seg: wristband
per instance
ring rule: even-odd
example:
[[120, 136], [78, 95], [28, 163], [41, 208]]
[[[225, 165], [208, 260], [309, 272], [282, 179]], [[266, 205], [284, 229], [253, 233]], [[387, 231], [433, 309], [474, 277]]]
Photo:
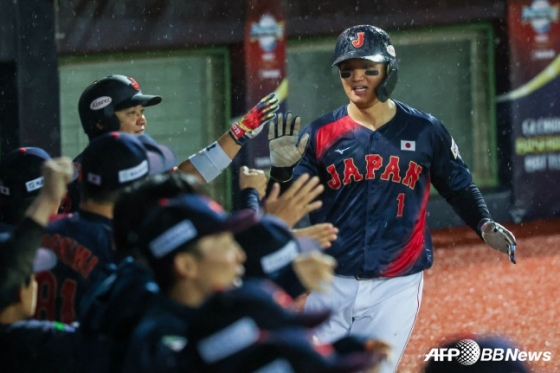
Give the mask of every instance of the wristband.
[[293, 172], [294, 166], [284, 167], [276, 167], [272, 166], [270, 172], [270, 177], [274, 180], [283, 183], [287, 182], [291, 180], [293, 176]]
[[231, 162], [231, 160], [218, 143], [214, 142], [209, 146], [195, 154], [191, 155], [189, 158], [192, 164], [204, 179], [208, 183], [216, 178], [224, 169], [228, 167]]

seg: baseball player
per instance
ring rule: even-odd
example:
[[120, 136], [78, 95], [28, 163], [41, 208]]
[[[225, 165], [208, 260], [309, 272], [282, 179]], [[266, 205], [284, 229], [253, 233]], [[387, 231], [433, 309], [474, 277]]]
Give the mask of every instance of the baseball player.
[[[82, 93], [79, 100], [78, 108], [82, 126], [90, 141], [102, 134], [113, 131], [120, 131], [132, 134], [144, 134], [147, 123], [144, 113], [146, 107], [157, 105], [163, 100], [160, 96], [143, 94], [137, 81], [131, 77], [115, 74], [95, 81], [87, 87]], [[278, 108], [278, 100], [275, 94], [269, 94], [262, 99], [238, 122], [233, 123], [228, 131], [212, 144], [191, 156], [177, 166], [180, 171], [194, 174], [207, 183], [213, 180], [224, 170], [246, 142], [260, 133], [264, 124], [273, 119]], [[68, 195], [61, 210], [65, 212], [76, 211], [79, 201], [79, 188], [77, 182], [70, 185]], [[75, 167], [80, 171], [81, 154], [74, 159]]]
[[13, 150], [7, 153], [0, 162], [0, 231], [10, 230], [11, 228], [22, 220], [27, 209], [39, 193], [44, 183], [44, 178], [42, 174], [42, 166], [44, 162], [51, 159], [50, 155], [41, 148], [33, 147], [22, 147]]
[[105, 265], [116, 261], [115, 254], [112, 245], [112, 228], [113, 206], [121, 191], [127, 186], [152, 174], [160, 173], [164, 163], [159, 154], [146, 149], [137, 136], [121, 132], [110, 132], [93, 139], [82, 154], [82, 177], [80, 183], [82, 200], [78, 212], [67, 216], [49, 224], [41, 245], [54, 251], [59, 260], [57, 266], [51, 270], [38, 275], [39, 293], [35, 318], [43, 320], [54, 320], [69, 324], [76, 320], [78, 309], [83, 292], [91, 285], [97, 275]]
[[458, 146], [439, 120], [404, 103], [389, 98], [399, 80], [396, 52], [388, 34], [381, 29], [370, 25], [358, 25], [345, 30], [338, 38], [335, 49], [333, 65], [338, 68], [342, 87], [349, 99], [349, 103], [310, 123], [298, 138], [300, 119], [289, 114], [270, 127], [269, 140], [273, 179], [288, 185], [291, 178], [306, 173], [319, 177], [326, 190], [320, 197], [323, 206], [309, 215], [312, 224], [328, 222], [339, 228], [338, 238], [326, 252], [336, 258], [338, 264], [330, 293], [311, 293], [306, 302], [306, 310], [328, 308], [334, 311], [332, 318], [317, 330], [318, 339], [329, 341], [358, 332], [388, 342], [393, 348], [396, 359], [383, 365], [381, 373], [394, 372], [412, 331], [421, 302], [423, 285], [423, 271], [433, 263], [433, 247], [426, 220], [427, 208], [431, 183], [465, 222], [492, 248], [509, 255], [512, 262], [516, 243], [513, 234], [492, 219], [484, 200], [459, 152]]
[[49, 250], [39, 248], [41, 238], [50, 216], [58, 207], [61, 199], [66, 191], [66, 185], [70, 180], [73, 172], [70, 158], [58, 158], [44, 162], [42, 174], [44, 178], [41, 190], [23, 215], [22, 220], [14, 229], [12, 233], [3, 233], [0, 239], [0, 347], [0, 364], [2, 372], [69, 372], [78, 371], [77, 366], [80, 342], [78, 334], [70, 327], [57, 323], [33, 320], [27, 320], [34, 312], [37, 293], [37, 283], [34, 277], [39, 273], [52, 268], [57, 262], [56, 256]]

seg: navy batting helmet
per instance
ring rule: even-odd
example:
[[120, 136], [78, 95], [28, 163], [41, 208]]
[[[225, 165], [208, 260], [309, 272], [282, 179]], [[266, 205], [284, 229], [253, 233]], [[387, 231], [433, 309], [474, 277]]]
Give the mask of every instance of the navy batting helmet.
[[[120, 127], [120, 123], [114, 111], [116, 111], [139, 105], [146, 107], [159, 104], [162, 100], [161, 96], [146, 95], [141, 92], [139, 84], [132, 78], [121, 75], [111, 75], [95, 81], [84, 90], [79, 100], [78, 108], [81, 122], [85, 133], [87, 134], [90, 140], [106, 132], [118, 131]], [[103, 129], [96, 126], [99, 123], [103, 124]]]
[[349, 59], [366, 59], [378, 63], [385, 63], [387, 66], [387, 73], [385, 79], [376, 89], [376, 94], [379, 100], [383, 102], [387, 101], [390, 95], [395, 88], [398, 80], [398, 69], [395, 50], [390, 38], [388, 34], [383, 30], [377, 27], [369, 25], [357, 25], [347, 29], [339, 35], [335, 49], [333, 66], [338, 66], [342, 62]]

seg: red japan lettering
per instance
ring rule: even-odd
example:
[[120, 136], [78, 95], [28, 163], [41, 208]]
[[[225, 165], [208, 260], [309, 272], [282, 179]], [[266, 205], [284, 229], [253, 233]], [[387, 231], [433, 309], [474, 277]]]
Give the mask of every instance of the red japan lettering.
[[353, 178], [355, 183], [356, 182], [363, 180], [363, 175], [359, 173], [358, 169], [355, 164], [353, 158], [349, 158], [344, 160], [344, 179], [343, 181], [345, 185], [350, 183], [352, 178]]
[[383, 180], [388, 180], [391, 178], [393, 182], [395, 182], [400, 183], [401, 179], [400, 174], [399, 176], [400, 170], [398, 162], [399, 158], [396, 156], [391, 156], [389, 162], [386, 167], [384, 171], [380, 177]]
[[335, 164], [332, 164], [326, 168], [327, 172], [331, 175], [332, 179], [331, 180], [327, 182], [327, 185], [333, 189], [338, 189], [340, 188], [342, 184], [339, 176], [334, 165]]
[[380, 155], [376, 154], [370, 154], [365, 156], [366, 162], [366, 179], [374, 179], [375, 177], [375, 171], [381, 168], [383, 162], [383, 158]]
[[419, 176], [422, 170], [421, 166], [412, 161], [409, 162], [409, 167], [404, 178], [402, 183], [405, 185], [409, 186], [410, 189], [414, 189], [415, 185], [419, 178]]

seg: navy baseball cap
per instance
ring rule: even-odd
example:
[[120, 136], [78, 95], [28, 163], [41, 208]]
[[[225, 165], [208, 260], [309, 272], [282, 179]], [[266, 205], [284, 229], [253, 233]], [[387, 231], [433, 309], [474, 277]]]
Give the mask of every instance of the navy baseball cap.
[[173, 253], [206, 236], [227, 231], [235, 233], [246, 229], [257, 221], [257, 215], [251, 210], [244, 210], [232, 215], [227, 214], [218, 203], [204, 196], [196, 194], [185, 194], [171, 199], [160, 199], [156, 207], [151, 210], [140, 225], [127, 234], [127, 239], [129, 247], [137, 249], [151, 260], [156, 261]]
[[286, 328], [313, 328], [325, 322], [330, 317], [330, 311], [310, 312], [298, 312], [293, 309], [293, 299], [278, 286], [271, 281], [264, 279], [252, 279], [244, 281], [240, 287], [214, 293], [200, 308], [192, 318], [187, 336], [193, 353], [205, 364], [213, 364], [244, 349], [257, 342], [260, 337], [260, 331], [280, 330]]
[[263, 215], [259, 221], [253, 226], [235, 235], [235, 238], [244, 250], [247, 257], [245, 264], [245, 276], [266, 277], [273, 278], [281, 269], [291, 264], [294, 259], [301, 253], [305, 253], [320, 249], [320, 244], [316, 241], [311, 239], [297, 238], [290, 230], [284, 221], [272, 215]]
[[166, 171], [172, 170], [173, 168], [178, 166], [179, 162], [177, 157], [173, 151], [168, 147], [157, 143], [153, 138], [146, 134], [141, 134], [137, 136], [142, 143], [146, 148], [149, 151], [155, 152], [161, 156], [161, 164], [153, 168], [160, 169]]
[[7, 199], [19, 199], [36, 196], [43, 185], [42, 164], [46, 161], [51, 159], [50, 155], [41, 148], [33, 147], [21, 147], [10, 152], [4, 156], [0, 162], [0, 198]]
[[119, 132], [109, 132], [92, 139], [82, 154], [82, 182], [108, 191], [117, 190], [145, 177], [167, 171], [165, 168], [167, 163], [174, 161], [165, 159], [165, 155], [161, 152], [148, 149], [136, 135]]
[[286, 328], [286, 329], [271, 331], [263, 334], [257, 342], [248, 348], [211, 366], [210, 371], [224, 373], [245, 372], [274, 373], [293, 373], [326, 372], [335, 373], [364, 372], [377, 367], [385, 357], [384, 354], [366, 351], [339, 352], [330, 344], [315, 345], [307, 331], [303, 328]]

